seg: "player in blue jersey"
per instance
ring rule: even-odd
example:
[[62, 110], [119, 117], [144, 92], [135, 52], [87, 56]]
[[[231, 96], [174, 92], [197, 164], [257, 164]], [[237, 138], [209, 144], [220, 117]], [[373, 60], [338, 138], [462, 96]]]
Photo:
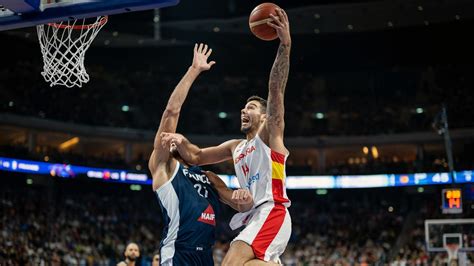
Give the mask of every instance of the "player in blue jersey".
[[176, 132], [177, 125], [181, 107], [185, 100], [191, 86], [201, 72], [209, 70], [216, 62], [206, 62], [213, 51], [206, 45], [196, 44], [194, 48], [194, 56], [192, 65], [180, 81], [171, 95], [161, 120], [154, 142], [154, 148], [149, 161], [149, 168], [153, 177], [153, 190], [157, 195], [163, 215], [164, 228], [160, 245], [161, 265], [214, 265], [212, 254], [212, 249], [215, 239], [215, 224], [219, 206], [219, 195], [221, 200], [231, 205], [235, 210], [244, 211], [250, 209], [253, 205], [252, 197], [248, 191], [240, 190], [233, 191], [229, 190], [217, 193], [213, 188], [208, 177], [198, 167], [190, 167], [181, 159], [174, 143], [161, 144], [161, 132]]

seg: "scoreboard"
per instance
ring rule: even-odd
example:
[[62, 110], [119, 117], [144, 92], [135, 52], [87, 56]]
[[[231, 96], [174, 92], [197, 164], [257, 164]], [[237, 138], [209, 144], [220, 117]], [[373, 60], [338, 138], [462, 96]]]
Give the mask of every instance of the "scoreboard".
[[459, 188], [451, 188], [447, 189], [443, 189], [442, 192], [442, 212], [445, 214], [458, 214], [462, 213], [462, 196], [461, 189]]

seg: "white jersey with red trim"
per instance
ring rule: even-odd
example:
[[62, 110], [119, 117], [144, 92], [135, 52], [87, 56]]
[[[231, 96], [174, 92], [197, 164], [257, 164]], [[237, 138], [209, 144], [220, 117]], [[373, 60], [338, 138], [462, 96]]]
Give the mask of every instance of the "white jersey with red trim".
[[283, 204], [285, 207], [289, 207], [291, 203], [286, 194], [285, 180], [286, 176], [285, 169], [285, 163], [288, 156], [271, 150], [261, 139], [258, 135], [250, 140], [243, 140], [235, 149], [233, 155], [234, 164], [237, 178], [241, 188], [246, 188], [250, 190], [256, 207], [265, 201]]

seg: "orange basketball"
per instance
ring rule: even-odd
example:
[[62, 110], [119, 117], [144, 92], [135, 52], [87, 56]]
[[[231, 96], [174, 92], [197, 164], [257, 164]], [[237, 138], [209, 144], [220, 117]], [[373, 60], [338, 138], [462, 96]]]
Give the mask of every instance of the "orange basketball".
[[271, 3], [262, 3], [253, 9], [250, 15], [249, 20], [249, 26], [252, 33], [258, 38], [266, 41], [270, 41], [278, 38], [276, 30], [266, 24], [268, 21], [272, 21], [270, 14], [277, 16], [276, 9], [280, 7], [275, 4]]

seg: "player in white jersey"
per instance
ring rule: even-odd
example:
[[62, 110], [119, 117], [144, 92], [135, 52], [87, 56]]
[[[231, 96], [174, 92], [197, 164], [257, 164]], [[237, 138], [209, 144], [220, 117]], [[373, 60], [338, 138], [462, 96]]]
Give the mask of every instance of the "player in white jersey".
[[[233, 241], [230, 248], [223, 261], [223, 265], [255, 265], [279, 261], [279, 256], [284, 252], [291, 233], [291, 219], [287, 208], [290, 204], [285, 187], [285, 162], [289, 153], [284, 144], [284, 94], [288, 77], [290, 57], [291, 41], [288, 18], [284, 10], [278, 9], [277, 16], [272, 16], [273, 21], [267, 23], [276, 30], [280, 39], [280, 43], [275, 61], [270, 74], [268, 98], [268, 108], [266, 100], [255, 96], [249, 98], [245, 106], [241, 111], [241, 131], [246, 134], [246, 140], [230, 140], [218, 146], [202, 149], [190, 143], [184, 136], [174, 133], [162, 133], [162, 145], [175, 144], [182, 158], [191, 165], [203, 165], [217, 163], [233, 159], [237, 176], [241, 187], [249, 189], [255, 204], [249, 212], [242, 214], [238, 214], [231, 220], [231, 228], [246, 224], [245, 228]], [[229, 190], [221, 182], [215, 186], [219, 190]], [[212, 173], [208, 173], [213, 179], [217, 180]]]

